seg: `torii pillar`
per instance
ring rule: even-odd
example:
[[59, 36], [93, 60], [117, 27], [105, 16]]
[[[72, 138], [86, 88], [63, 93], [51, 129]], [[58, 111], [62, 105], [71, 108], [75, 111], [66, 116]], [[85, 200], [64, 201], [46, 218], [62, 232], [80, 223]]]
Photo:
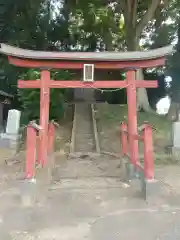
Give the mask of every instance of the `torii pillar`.
[[48, 155], [48, 131], [49, 115], [50, 97], [50, 90], [49, 86], [50, 80], [50, 71], [46, 70], [42, 70], [41, 72], [40, 85], [40, 125], [42, 128], [39, 133], [39, 146], [38, 163], [44, 165], [46, 164]]

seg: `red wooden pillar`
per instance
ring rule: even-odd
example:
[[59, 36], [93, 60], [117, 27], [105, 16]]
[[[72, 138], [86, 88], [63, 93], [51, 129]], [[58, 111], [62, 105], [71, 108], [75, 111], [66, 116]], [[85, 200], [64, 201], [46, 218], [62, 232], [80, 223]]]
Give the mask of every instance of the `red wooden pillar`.
[[51, 122], [49, 123], [48, 136], [48, 154], [52, 154], [54, 150], [54, 146], [55, 136], [55, 127], [53, 122]]
[[35, 175], [35, 171], [36, 153], [36, 145], [37, 135], [37, 131], [33, 126], [29, 125], [27, 127], [26, 147], [26, 160], [25, 173], [25, 177], [26, 179], [30, 179], [34, 177]]
[[137, 121], [136, 98], [136, 84], [135, 71], [133, 70], [128, 70], [126, 74], [126, 80], [128, 85], [127, 88], [127, 94], [128, 112], [128, 130], [129, 144], [130, 158], [132, 163], [136, 165], [138, 162], [138, 140], [135, 140], [135, 135], [137, 135]]
[[121, 125], [121, 139], [122, 153], [123, 156], [127, 154], [128, 152], [127, 136], [127, 124], [124, 122], [122, 122]]
[[38, 162], [43, 164], [41, 165], [45, 165], [47, 161], [48, 151], [48, 132], [49, 114], [50, 95], [49, 83], [50, 81], [50, 71], [46, 70], [42, 70], [41, 75], [40, 84], [40, 125], [42, 128], [39, 133], [39, 154], [38, 158], [39, 158]]
[[153, 150], [153, 136], [152, 127], [150, 125], [146, 124], [145, 123], [144, 133], [143, 131], [144, 139], [144, 173], [145, 177], [147, 180], [151, 180], [154, 179], [154, 167]]

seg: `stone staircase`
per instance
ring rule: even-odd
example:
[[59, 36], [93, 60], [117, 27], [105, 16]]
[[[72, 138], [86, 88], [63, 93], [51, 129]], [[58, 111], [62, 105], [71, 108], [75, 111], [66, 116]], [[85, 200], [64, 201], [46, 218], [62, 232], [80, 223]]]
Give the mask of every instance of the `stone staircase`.
[[76, 120], [75, 133], [75, 151], [78, 152], [82, 152], [84, 153], [96, 151], [95, 150], [94, 136], [93, 129], [92, 118], [91, 105], [87, 103], [77, 103], [75, 109]]

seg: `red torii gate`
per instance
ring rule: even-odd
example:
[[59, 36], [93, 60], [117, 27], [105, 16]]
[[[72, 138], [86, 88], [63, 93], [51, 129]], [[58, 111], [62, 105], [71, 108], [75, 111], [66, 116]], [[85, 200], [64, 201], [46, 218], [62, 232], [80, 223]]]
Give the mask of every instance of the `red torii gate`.
[[[48, 131], [49, 115], [50, 88], [127, 88], [128, 114], [128, 126], [130, 150], [130, 156], [132, 163], [136, 164], [138, 160], [138, 142], [132, 136], [137, 134], [137, 122], [136, 99], [136, 88], [156, 88], [158, 85], [157, 81], [153, 81], [135, 80], [135, 70], [141, 68], [147, 68], [161, 66], [165, 64], [165, 56], [172, 52], [172, 47], [170, 46], [157, 49], [148, 52], [128, 52], [124, 53], [114, 52], [95, 52], [91, 53], [89, 52], [85, 53], [81, 52], [47, 52], [27, 50], [13, 47], [5, 44], [1, 44], [0, 53], [7, 55], [10, 63], [16, 66], [30, 68], [37, 68], [41, 70], [41, 78], [38, 80], [30, 80], [28, 81], [18, 80], [18, 88], [40, 88], [40, 127], [41, 125], [40, 134], [39, 159], [43, 165], [47, 162], [48, 146], [47, 135]], [[122, 81], [97, 81], [89, 83], [90, 82], [76, 81], [55, 81], [50, 79], [50, 69], [83, 69], [85, 64], [93, 64], [95, 69], [126, 69], [126, 80]]]

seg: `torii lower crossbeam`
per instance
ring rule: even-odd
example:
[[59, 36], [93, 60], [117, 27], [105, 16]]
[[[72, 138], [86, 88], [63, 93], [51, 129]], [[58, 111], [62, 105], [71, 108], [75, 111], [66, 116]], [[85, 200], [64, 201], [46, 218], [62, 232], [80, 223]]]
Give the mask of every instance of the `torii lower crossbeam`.
[[40, 94], [40, 124], [42, 128], [40, 131], [40, 140], [39, 157], [38, 161], [44, 165], [47, 160], [47, 155], [48, 143], [47, 139], [49, 115], [50, 88], [91, 88], [95, 89], [100, 88], [127, 88], [128, 113], [128, 126], [130, 149], [130, 154], [131, 154], [130, 158], [133, 163], [136, 164], [138, 160], [138, 144], [137, 140], [133, 138], [133, 135], [137, 135], [137, 122], [136, 99], [136, 88], [155, 88], [158, 86], [157, 81], [153, 81], [135, 80], [135, 70], [128, 70], [126, 73], [126, 80], [122, 81], [97, 81], [90, 83], [86, 83], [82, 81], [55, 81], [50, 79], [50, 72], [47, 70], [41, 70], [41, 80], [31, 80], [27, 81], [21, 80], [18, 81], [18, 88], [40, 88], [41, 93]]

